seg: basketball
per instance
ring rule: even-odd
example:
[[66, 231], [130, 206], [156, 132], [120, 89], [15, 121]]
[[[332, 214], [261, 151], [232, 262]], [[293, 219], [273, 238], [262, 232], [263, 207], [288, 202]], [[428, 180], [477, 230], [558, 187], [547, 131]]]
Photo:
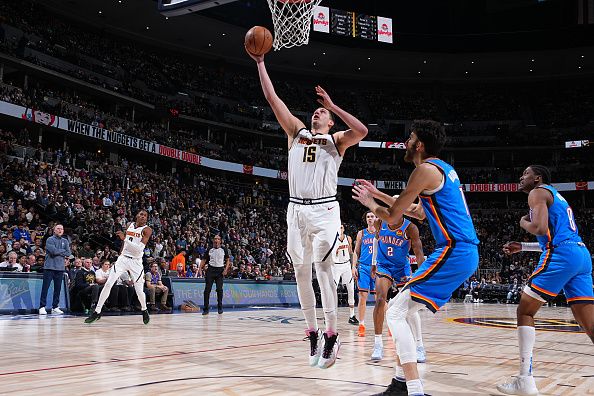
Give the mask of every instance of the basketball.
[[256, 56], [260, 56], [266, 54], [271, 50], [273, 41], [272, 33], [265, 27], [261, 26], [254, 26], [246, 33], [245, 40], [245, 46], [248, 52]]

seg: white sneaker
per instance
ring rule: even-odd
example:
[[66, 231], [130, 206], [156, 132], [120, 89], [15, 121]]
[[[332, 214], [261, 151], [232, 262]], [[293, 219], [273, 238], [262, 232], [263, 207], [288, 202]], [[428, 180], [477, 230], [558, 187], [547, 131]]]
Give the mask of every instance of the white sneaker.
[[512, 377], [508, 382], [498, 385], [497, 386], [497, 390], [505, 394], [512, 395], [531, 396], [538, 395], [538, 390], [535, 383], [533, 376], [518, 376], [516, 377]]
[[64, 312], [58, 307], [54, 308], [53, 308], [51, 312], [53, 314], [63, 314]]
[[371, 357], [371, 361], [378, 361], [382, 360], [383, 356], [383, 346], [379, 344], [375, 344], [373, 350]]
[[319, 359], [318, 366], [319, 368], [326, 369], [331, 367], [335, 364], [340, 346], [340, 342], [338, 339], [338, 334], [334, 334], [334, 335], [330, 337], [324, 332], [323, 337], [324, 341], [321, 355]]
[[423, 346], [418, 346], [416, 350], [417, 354], [417, 363], [426, 363], [426, 354], [425, 350]]
[[45, 307], [40, 307], [42, 308], [39, 308], [38, 314], [41, 315], [47, 315], [47, 311], [46, 311]]
[[312, 367], [317, 367], [322, 351], [323, 338], [320, 330], [315, 331], [307, 332], [307, 337], [310, 342], [310, 346], [309, 365]]

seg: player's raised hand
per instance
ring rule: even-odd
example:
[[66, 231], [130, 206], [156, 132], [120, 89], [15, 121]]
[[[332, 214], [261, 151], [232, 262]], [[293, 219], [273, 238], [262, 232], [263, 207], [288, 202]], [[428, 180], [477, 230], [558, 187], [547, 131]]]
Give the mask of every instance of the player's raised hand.
[[356, 183], [357, 183], [366, 187], [367, 187], [374, 197], [377, 197], [380, 193], [380, 192], [374, 184], [370, 181], [363, 179], [356, 179]]
[[507, 242], [503, 247], [503, 252], [508, 255], [511, 255], [520, 252], [522, 248], [521, 244], [522, 243], [513, 241], [511, 242]]
[[244, 45], [245, 48], [248, 55], [257, 63], [262, 63], [264, 60], [264, 55], [255, 55], [251, 53], [248, 51], [246, 46]]
[[319, 85], [315, 87], [315, 89], [316, 93], [319, 97], [317, 101], [325, 108], [329, 110], [333, 110], [334, 104], [327, 92], [320, 86]]
[[370, 207], [374, 202], [373, 195], [369, 187], [361, 184], [354, 184], [352, 191], [353, 195], [352, 198], [360, 202], [363, 206]]

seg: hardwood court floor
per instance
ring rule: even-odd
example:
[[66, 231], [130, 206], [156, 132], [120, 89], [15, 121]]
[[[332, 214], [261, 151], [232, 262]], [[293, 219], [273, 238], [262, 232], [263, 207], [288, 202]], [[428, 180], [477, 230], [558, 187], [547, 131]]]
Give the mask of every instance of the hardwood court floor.
[[[372, 307], [368, 307], [366, 321], [368, 325], [367, 338], [357, 338], [356, 327], [347, 324], [348, 309], [341, 308], [339, 315], [342, 346], [339, 360], [333, 368], [326, 370], [307, 367], [308, 343], [302, 341], [304, 323], [299, 309], [258, 309], [226, 312], [221, 316], [212, 313], [206, 317], [196, 314], [153, 315], [150, 325], [143, 326], [140, 316], [105, 316], [96, 324], [84, 325], [82, 317], [22, 317], [16, 320], [0, 316], [0, 336], [2, 340], [2, 363], [0, 367], [0, 394], [55, 395], [139, 394], [144, 395], [181, 394], [238, 395], [367, 395], [383, 390], [393, 375], [393, 342], [384, 337], [385, 359], [374, 365], [369, 360], [373, 343], [371, 324]], [[513, 318], [516, 306], [477, 304], [451, 304], [435, 315], [422, 311], [423, 330], [428, 362], [423, 368], [426, 392], [432, 395], [497, 395], [494, 384], [517, 371], [517, 344], [515, 330], [501, 327], [484, 327], [453, 322], [451, 318]], [[543, 395], [594, 395], [594, 347], [584, 333], [538, 331], [535, 354], [535, 369], [537, 383]], [[572, 318], [567, 308], [543, 308], [539, 317], [553, 320], [548, 322], [550, 328], [565, 329], [564, 320]], [[498, 326], [505, 326], [514, 321], [491, 321]]]

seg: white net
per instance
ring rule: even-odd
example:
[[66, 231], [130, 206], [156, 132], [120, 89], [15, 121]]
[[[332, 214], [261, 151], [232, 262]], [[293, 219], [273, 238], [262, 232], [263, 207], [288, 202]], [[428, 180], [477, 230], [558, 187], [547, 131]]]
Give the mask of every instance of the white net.
[[313, 12], [314, 8], [320, 4], [321, 0], [267, 0], [272, 16], [274, 27], [274, 37], [273, 46], [274, 50], [278, 50], [308, 44]]

